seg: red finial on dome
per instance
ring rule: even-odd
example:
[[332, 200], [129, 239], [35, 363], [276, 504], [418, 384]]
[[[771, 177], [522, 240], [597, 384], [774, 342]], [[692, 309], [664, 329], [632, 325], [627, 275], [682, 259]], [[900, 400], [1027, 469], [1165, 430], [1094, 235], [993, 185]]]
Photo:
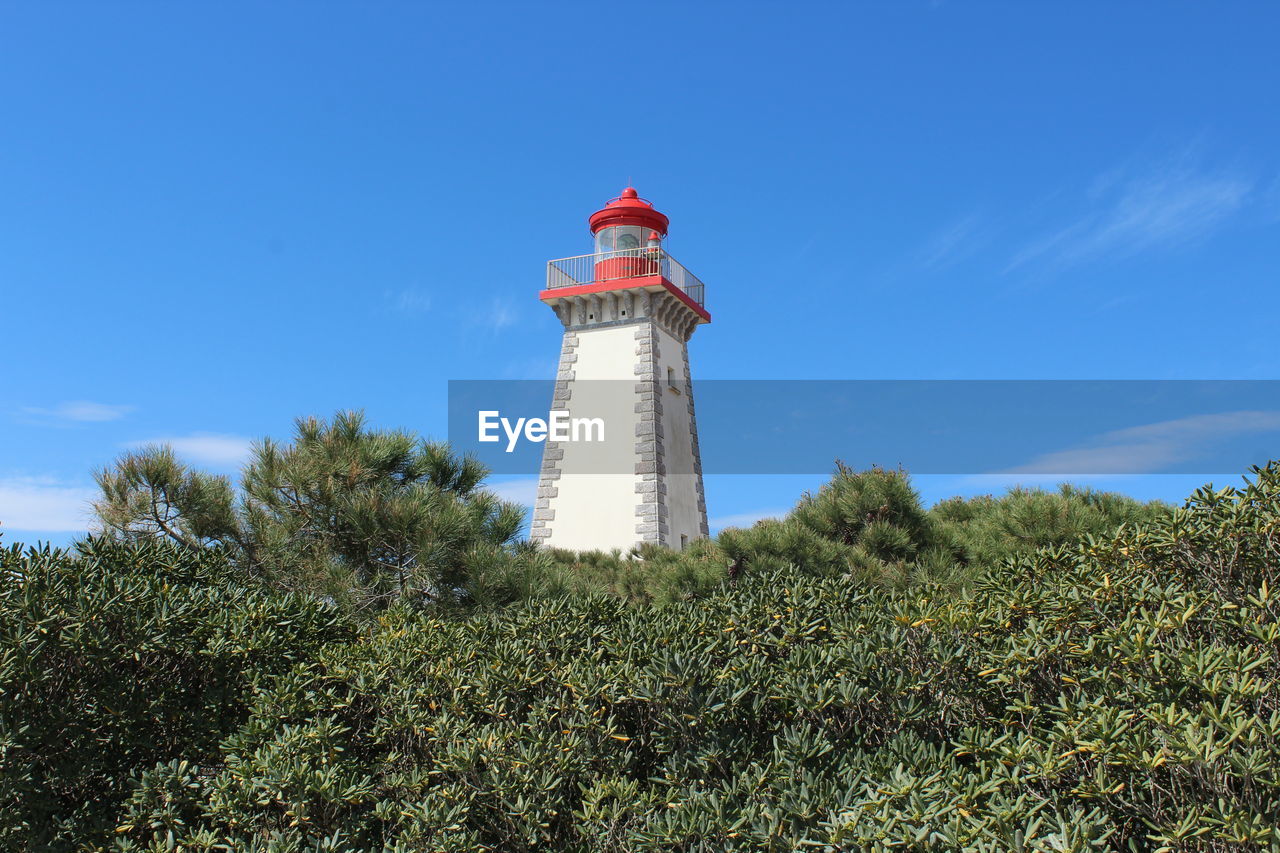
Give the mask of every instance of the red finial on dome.
[[634, 187], [626, 187], [620, 196], [609, 201], [604, 207], [589, 217], [590, 230], [594, 234], [603, 228], [621, 225], [630, 225], [648, 227], [662, 235], [666, 235], [669, 224], [668, 218], [653, 207], [652, 203], [639, 197]]

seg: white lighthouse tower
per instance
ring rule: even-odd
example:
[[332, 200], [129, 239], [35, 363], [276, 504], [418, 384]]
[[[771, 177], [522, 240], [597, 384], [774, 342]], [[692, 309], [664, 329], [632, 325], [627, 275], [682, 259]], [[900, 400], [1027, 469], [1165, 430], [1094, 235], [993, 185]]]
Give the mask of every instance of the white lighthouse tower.
[[709, 534], [687, 345], [697, 326], [712, 319], [704, 306], [704, 285], [664, 251], [669, 219], [629, 187], [588, 219], [595, 243], [592, 254], [551, 261], [541, 300], [553, 309], [565, 328], [552, 410], [586, 418], [603, 414], [608, 450], [580, 441], [548, 441], [545, 445], [531, 536], [551, 546], [580, 550], [629, 549], [644, 542], [679, 548]]

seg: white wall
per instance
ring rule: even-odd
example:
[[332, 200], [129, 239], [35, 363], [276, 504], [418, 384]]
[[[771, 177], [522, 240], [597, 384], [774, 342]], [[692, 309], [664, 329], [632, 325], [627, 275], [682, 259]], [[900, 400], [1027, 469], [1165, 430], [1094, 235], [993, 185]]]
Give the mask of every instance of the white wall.
[[[650, 305], [647, 294], [642, 304], [634, 294], [613, 294], [556, 305], [558, 313], [569, 328], [560, 363], [560, 378], [568, 383], [568, 401], [555, 408], [567, 409], [571, 418], [604, 418], [606, 432], [605, 443], [570, 441], [548, 446], [540, 492], [533, 534], [550, 546], [579, 550], [629, 549], [643, 539], [659, 536], [661, 543], [676, 548], [703, 535], [703, 513], [699, 508], [700, 477], [695, 471], [688, 389], [687, 349], [680, 337], [663, 329], [664, 324], [679, 320], [681, 306], [670, 297]], [[653, 395], [636, 393], [638, 384], [646, 381], [655, 369], [661, 409], [661, 445], [664, 468], [660, 491], [655, 499], [652, 446], [653, 414], [641, 415]], [[656, 499], [665, 509], [664, 526], [658, 523]], [[658, 319], [635, 321], [652, 311]], [[649, 474], [634, 473], [647, 467]]]
[[[664, 440], [664, 460], [668, 474], [666, 478], [669, 534], [664, 543], [673, 548], [680, 548], [682, 534], [690, 542], [700, 536], [701, 514], [698, 509], [697, 490], [697, 478], [694, 473], [692, 448], [691, 423], [688, 410], [688, 391], [685, 387], [685, 361], [687, 357], [686, 345], [660, 328], [658, 370], [663, 404], [662, 421]], [[668, 369], [674, 377], [677, 392], [668, 387]]]
[[[633, 408], [636, 355], [635, 324], [574, 331], [578, 338], [577, 360], [570, 366], [575, 373], [568, 408], [571, 417], [606, 415], [606, 441], [602, 446], [584, 442], [562, 442], [561, 478], [554, 483], [558, 494], [548, 502], [556, 515], [549, 523], [551, 534], [545, 541], [550, 546], [579, 550], [629, 548], [637, 541], [635, 508], [639, 500], [635, 487], [638, 477], [632, 472], [635, 425], [640, 421]], [[606, 469], [607, 474], [581, 473]]]

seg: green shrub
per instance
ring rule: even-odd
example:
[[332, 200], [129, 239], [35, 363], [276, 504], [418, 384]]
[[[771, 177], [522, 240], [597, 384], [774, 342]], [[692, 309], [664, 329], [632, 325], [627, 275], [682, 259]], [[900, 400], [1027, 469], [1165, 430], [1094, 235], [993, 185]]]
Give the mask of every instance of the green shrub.
[[129, 544], [96, 538], [75, 552], [10, 548], [0, 552], [0, 850], [69, 850], [77, 840], [103, 831], [129, 789], [129, 775], [178, 756], [200, 766], [220, 763], [219, 742], [246, 719], [248, 691], [262, 680], [307, 659], [324, 644], [349, 638], [330, 605], [245, 586], [218, 550], [197, 552], [156, 542]]
[[1087, 535], [1105, 535], [1125, 524], [1136, 525], [1167, 517], [1173, 507], [1161, 502], [1142, 503], [1123, 495], [1064, 484], [1055, 492], [1032, 488], [1013, 488], [1001, 497], [954, 498], [937, 503], [930, 511], [931, 518], [966, 561], [985, 566], [993, 566], [1010, 557], [1033, 552], [1039, 548], [1067, 544]]
[[95, 474], [102, 495], [93, 507], [103, 528], [122, 540], [163, 539], [193, 548], [219, 547], [243, 574], [269, 587], [321, 595], [355, 612], [372, 613], [398, 602], [451, 607], [466, 601], [474, 585], [483, 593], [499, 593], [482, 584], [480, 572], [496, 583], [497, 564], [510, 556], [512, 565], [501, 567], [509, 576], [528, 567], [526, 556], [515, 552], [525, 510], [479, 487], [488, 471], [473, 458], [456, 456], [446, 444], [424, 440], [406, 431], [370, 429], [360, 412], [339, 412], [330, 420], [299, 418], [291, 442], [281, 443], [268, 438], [255, 443], [236, 488], [228, 478], [193, 470], [178, 460], [170, 446], [152, 446], [124, 454], [109, 468]]
[[796, 521], [829, 539], [853, 546], [861, 546], [869, 556], [888, 561], [910, 559], [930, 537], [929, 519], [905, 472], [900, 470], [890, 471], [876, 468], [857, 473], [842, 463], [837, 463], [837, 469], [832, 479], [815, 494], [803, 497], [791, 515]]
[[[257, 681], [248, 718], [219, 746], [220, 759], [160, 764], [141, 776], [118, 820], [115, 849], [354, 850], [648, 851], [669, 850], [1236, 850], [1280, 847], [1280, 654], [1280, 465], [1272, 464], [1244, 490], [1201, 491], [1183, 508], [1146, 524], [1017, 557], [969, 586], [869, 584], [850, 571], [767, 567], [770, 548], [819, 547], [776, 524], [734, 534], [760, 569], [694, 600], [637, 609], [618, 596], [562, 596], [456, 618], [441, 612], [387, 611], [358, 643], [335, 642], [276, 677]], [[624, 563], [620, 555], [588, 555], [583, 562], [611, 571]]]
[[614, 594], [628, 601], [666, 603], [708, 594], [724, 584], [787, 567], [824, 575], [846, 572], [866, 583], [899, 583], [919, 578], [954, 575], [960, 549], [947, 547], [949, 540], [936, 529], [904, 472], [875, 469], [858, 473], [841, 464], [830, 482], [815, 494], [804, 496], [792, 513], [782, 520], [766, 519], [746, 528], [727, 528], [712, 540], [696, 540], [683, 552], [647, 545], [628, 554], [595, 552], [577, 553], [555, 549], [548, 551], [557, 568], [555, 589], [586, 594]]
[[806, 571], [826, 575], [848, 569], [855, 550], [790, 519], [782, 520], [769, 519], [758, 522], [749, 528], [723, 530], [717, 539], [718, 547], [730, 565], [730, 574], [735, 579], [741, 579], [746, 572], [759, 573], [791, 566], [803, 567]]
[[1056, 492], [1017, 488], [1000, 497], [954, 498], [925, 511], [905, 471], [874, 468], [859, 472], [839, 463], [832, 479], [814, 494], [806, 494], [785, 519], [760, 521], [748, 528], [728, 528], [710, 541], [696, 541], [683, 553], [649, 545], [627, 554], [546, 549], [533, 578], [520, 587], [534, 597], [559, 594], [616, 595], [630, 602], [663, 603], [708, 594], [726, 581], [737, 582], [752, 575], [790, 566], [818, 574], [847, 573], [865, 583], [892, 587], [935, 582], [954, 588], [969, 584], [1005, 560], [1047, 546], [1067, 544], [1087, 535], [1104, 535], [1122, 527], [1167, 517], [1173, 508], [1159, 502], [1141, 503], [1125, 496], [1064, 485]]
[[543, 598], [556, 594], [567, 594], [584, 597], [611, 596], [631, 603], [662, 604], [703, 595], [719, 586], [730, 576], [728, 559], [714, 540], [694, 540], [683, 553], [655, 545], [642, 545], [628, 553], [595, 551], [577, 552], [552, 547], [541, 551], [552, 565], [541, 589]]

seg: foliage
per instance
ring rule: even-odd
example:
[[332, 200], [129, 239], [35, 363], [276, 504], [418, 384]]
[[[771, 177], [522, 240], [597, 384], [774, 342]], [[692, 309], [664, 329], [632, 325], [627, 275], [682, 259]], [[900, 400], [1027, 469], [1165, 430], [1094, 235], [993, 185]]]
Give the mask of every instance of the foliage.
[[543, 551], [554, 567], [541, 597], [568, 594], [590, 597], [615, 596], [631, 603], [668, 603], [703, 595], [723, 584], [728, 574], [728, 559], [724, 550], [718, 543], [710, 540], [695, 540], [682, 552], [646, 544], [625, 555], [616, 550], [609, 553], [598, 551], [576, 552], [554, 548]]
[[223, 547], [234, 564], [273, 587], [317, 592], [357, 612], [375, 612], [393, 603], [497, 605], [569, 595], [615, 595], [632, 602], [668, 603], [710, 594], [725, 582], [792, 565], [820, 574], [846, 573], [868, 583], [892, 586], [932, 581], [960, 587], [1008, 557], [1167, 514], [1164, 504], [1141, 504], [1123, 496], [1063, 486], [1058, 493], [1019, 489], [999, 498], [952, 499], [926, 511], [904, 471], [875, 468], [858, 473], [839, 462], [832, 479], [814, 494], [804, 495], [786, 519], [762, 521], [749, 528], [725, 530], [712, 541], [696, 541], [683, 553], [646, 545], [628, 554], [541, 549], [518, 541], [523, 512], [480, 488], [485, 471], [475, 460], [455, 458], [445, 445], [422, 441], [407, 433], [369, 430], [357, 413], [339, 413], [332, 422], [300, 419], [292, 444], [258, 443], [236, 489], [229, 479], [189, 469], [165, 446], [127, 454], [97, 476], [103, 496], [95, 508], [105, 528], [121, 538], [163, 538], [193, 547]]
[[905, 472], [874, 468], [864, 473], [856, 472], [839, 462], [835, 476], [814, 495], [805, 495], [791, 515], [796, 521], [830, 539], [861, 548], [870, 556], [884, 560], [902, 560], [911, 558], [930, 536], [929, 522], [916, 491], [912, 488]]
[[869, 584], [855, 573], [766, 567], [696, 599], [636, 608], [614, 595], [561, 596], [465, 616], [394, 607], [356, 642], [335, 642], [254, 685], [249, 716], [220, 744], [216, 763], [194, 750], [146, 769], [103, 847], [121, 850], [662, 850], [1230, 850], [1280, 847], [1280, 595], [1280, 464], [1271, 464], [1243, 490], [1201, 490], [1185, 507], [1142, 524], [1017, 556], [969, 586]]
[[551, 562], [541, 596], [558, 594], [615, 595], [627, 601], [663, 604], [710, 594], [725, 583], [794, 565], [816, 574], [850, 573], [867, 582], [882, 582], [910, 577], [917, 557], [931, 545], [932, 526], [904, 472], [875, 469], [858, 473], [840, 464], [833, 479], [815, 495], [806, 495], [787, 519], [765, 519], [748, 528], [728, 528], [711, 540], [694, 540], [682, 553], [646, 544], [629, 553], [577, 552], [551, 548], [546, 553]]
[[1063, 485], [1056, 493], [1018, 488], [1001, 497], [955, 498], [925, 510], [905, 471], [875, 468], [859, 472], [839, 463], [831, 480], [815, 493], [804, 495], [786, 519], [764, 520], [748, 528], [727, 528], [711, 541], [694, 541], [684, 553], [646, 546], [629, 554], [550, 550], [540, 572], [542, 583], [525, 585], [534, 597], [567, 593], [616, 595], [628, 601], [665, 603], [709, 594], [723, 584], [791, 565], [818, 575], [846, 574], [865, 583], [888, 586], [935, 582], [954, 587], [966, 585], [1006, 559], [1034, 552], [1038, 547], [1067, 544], [1085, 535], [1103, 535], [1121, 526], [1167, 517], [1172, 508], [1159, 502], [1140, 503], [1126, 496]]
[[1114, 530], [1124, 524], [1134, 525], [1157, 520], [1168, 515], [1173, 508], [1160, 502], [1141, 503], [1127, 496], [1064, 484], [1055, 493], [1035, 488], [1014, 488], [1000, 498], [985, 496], [970, 499], [954, 498], [935, 505], [929, 512], [935, 523], [945, 530], [945, 536], [959, 547], [967, 560], [985, 566], [993, 566], [1012, 556], [1030, 553], [1042, 547], [1064, 545], [1089, 534], [1098, 535]]
[[164, 538], [192, 547], [222, 546], [235, 564], [279, 587], [315, 591], [359, 609], [380, 609], [396, 599], [420, 602], [451, 601], [468, 596], [476, 565], [488, 566], [509, 554], [523, 524], [523, 510], [479, 488], [486, 471], [475, 459], [454, 457], [447, 445], [421, 440], [407, 432], [369, 430], [361, 414], [345, 411], [329, 422], [313, 418], [299, 419], [292, 444], [282, 444], [266, 439], [256, 444], [236, 491], [227, 478], [192, 470], [179, 461], [168, 447], [158, 446], [123, 455], [112, 468], [95, 475], [103, 495], [94, 508], [105, 528], [124, 538]]
[[0, 816], [0, 850], [69, 849], [74, 840], [100, 831], [129, 787], [129, 776], [179, 756], [196, 765], [219, 760], [219, 742], [246, 720], [248, 692], [259, 682], [311, 657], [324, 644], [346, 641], [352, 635], [332, 607], [309, 598], [271, 593], [245, 584], [218, 550], [195, 551], [155, 541], [131, 545], [100, 538], [82, 545], [79, 553], [11, 547], [0, 551]]

